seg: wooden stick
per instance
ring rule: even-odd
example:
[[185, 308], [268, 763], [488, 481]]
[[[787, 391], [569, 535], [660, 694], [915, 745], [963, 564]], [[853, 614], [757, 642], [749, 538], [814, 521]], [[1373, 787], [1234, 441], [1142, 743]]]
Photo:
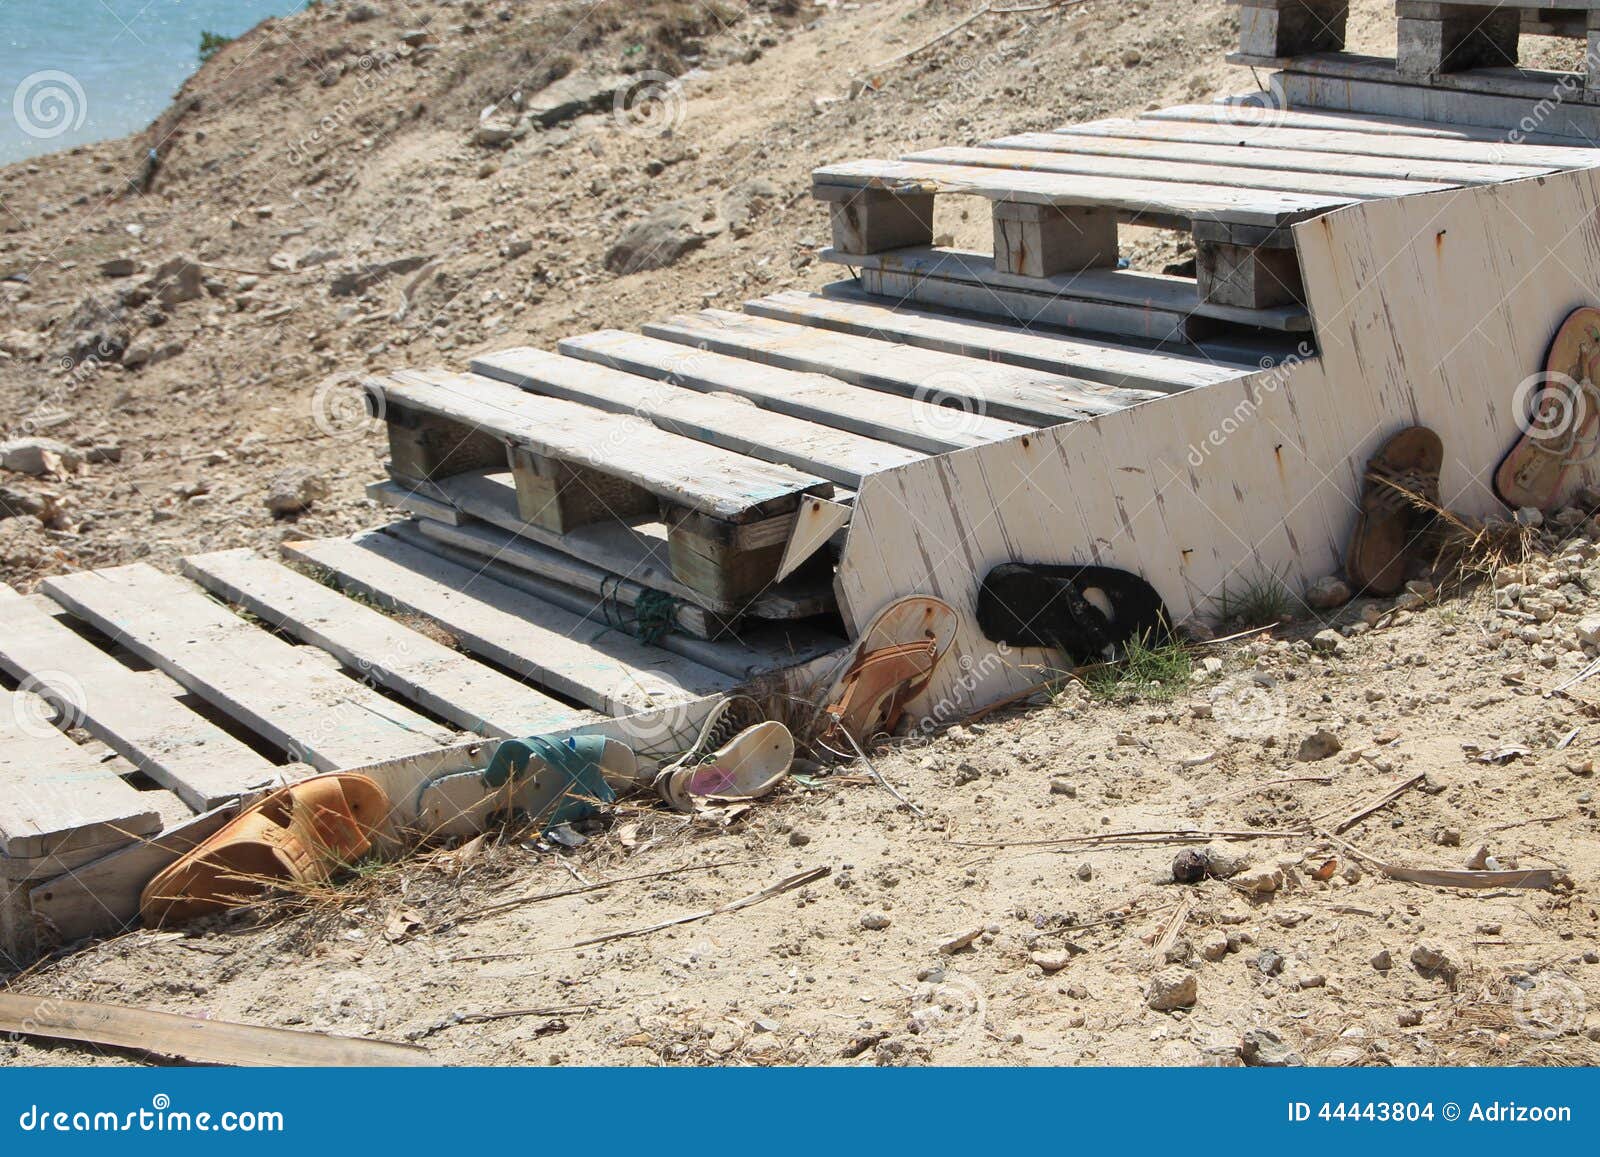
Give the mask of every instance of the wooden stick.
[[953, 841], [953, 846], [981, 848], [1047, 847], [1064, 845], [1085, 846], [1108, 843], [1117, 844], [1139, 843], [1154, 844], [1177, 842], [1209, 842], [1215, 840], [1243, 840], [1304, 837], [1311, 834], [1309, 829], [1288, 830], [1190, 831], [1171, 829], [1153, 829], [1149, 830], [1133, 830], [1035, 840], [981, 842]]
[[1194, 907], [1194, 899], [1186, 894], [1153, 947], [1156, 957], [1163, 957], [1167, 951], [1176, 941]]
[[1347, 853], [1370, 864], [1386, 877], [1404, 882], [1459, 888], [1524, 888], [1549, 889], [1567, 878], [1564, 873], [1548, 869], [1494, 871], [1409, 868], [1388, 863], [1362, 851], [1331, 832], [1321, 832], [1322, 836], [1345, 849]]
[[437, 927], [441, 928], [477, 919], [523, 905], [599, 891], [622, 883], [656, 879], [725, 867], [748, 865], [758, 861], [724, 861], [700, 865], [688, 865], [676, 868], [615, 878], [570, 888], [518, 897], [467, 912]]
[[134, 1050], [201, 1063], [237, 1066], [425, 1066], [431, 1064], [429, 1051], [416, 1046], [196, 1018], [157, 1011], [96, 1002], [84, 1002], [0, 992], [0, 1031]]
[[1339, 822], [1332, 830], [1337, 834], [1343, 833], [1373, 813], [1393, 802], [1401, 795], [1427, 778], [1425, 773], [1418, 773], [1391, 788], [1381, 797], [1359, 808]]

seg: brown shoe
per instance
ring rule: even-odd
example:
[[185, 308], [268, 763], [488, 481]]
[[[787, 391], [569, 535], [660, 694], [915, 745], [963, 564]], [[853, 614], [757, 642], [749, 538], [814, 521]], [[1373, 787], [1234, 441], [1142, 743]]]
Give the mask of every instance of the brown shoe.
[[1369, 461], [1359, 514], [1347, 554], [1345, 571], [1356, 588], [1377, 595], [1392, 595], [1403, 587], [1409, 553], [1427, 516], [1419, 517], [1418, 500], [1435, 505], [1439, 504], [1439, 479], [1443, 453], [1442, 440], [1427, 427], [1413, 426], [1393, 435]]

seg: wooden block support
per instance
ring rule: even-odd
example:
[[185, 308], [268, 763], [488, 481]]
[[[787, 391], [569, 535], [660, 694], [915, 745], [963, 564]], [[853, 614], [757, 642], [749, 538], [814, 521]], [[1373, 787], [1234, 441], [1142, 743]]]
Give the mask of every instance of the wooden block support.
[[505, 443], [497, 436], [485, 430], [475, 429], [439, 416], [389, 406], [385, 414], [390, 448], [389, 470], [395, 477], [424, 481], [482, 468], [501, 469], [506, 459]]
[[867, 254], [912, 246], [931, 245], [933, 236], [933, 194], [891, 191], [886, 189], [820, 185], [813, 188], [813, 197], [829, 204], [834, 248], [850, 253]]
[[1247, 55], [1284, 58], [1324, 51], [1339, 51], [1344, 49], [1349, 0], [1239, 0], [1240, 52]]
[[29, 884], [22, 880], [7, 879], [4, 872], [0, 870], [0, 977], [20, 971], [33, 962], [38, 952], [37, 929], [29, 897]]
[[1293, 249], [1246, 245], [1196, 239], [1196, 271], [1198, 287], [1203, 300], [1213, 304], [1259, 309], [1304, 301], [1305, 295], [1297, 255]]
[[735, 524], [681, 508], [670, 508], [666, 513], [670, 563], [675, 581], [717, 600], [740, 602], [752, 598], [773, 584], [796, 520], [795, 511], [751, 522]]
[[1586, 64], [1585, 87], [1586, 93], [1592, 98], [1600, 97], [1600, 11], [1591, 10], [1587, 13], [1586, 24], [1586, 50], [1584, 59]]
[[552, 533], [565, 534], [578, 527], [608, 520], [624, 520], [642, 514], [655, 514], [659, 502], [653, 494], [625, 480], [566, 461], [549, 458], [519, 446], [511, 446], [507, 455], [515, 483], [519, 517]]
[[1401, 15], [1397, 21], [1396, 72], [1404, 78], [1425, 80], [1433, 74], [1489, 67], [1512, 67], [1516, 66], [1521, 22], [1520, 10], [1514, 8], [1492, 9], [1469, 5], [1429, 5], [1406, 10], [1436, 10], [1440, 14], [1435, 18]]
[[993, 213], [995, 267], [999, 272], [1038, 278], [1093, 268], [1114, 268], [1118, 260], [1116, 211], [1090, 206], [1057, 206], [1010, 202], [994, 202]]

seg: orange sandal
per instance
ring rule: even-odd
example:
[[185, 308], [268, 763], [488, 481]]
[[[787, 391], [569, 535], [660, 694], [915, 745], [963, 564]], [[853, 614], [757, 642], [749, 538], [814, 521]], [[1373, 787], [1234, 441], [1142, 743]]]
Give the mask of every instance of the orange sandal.
[[272, 792], [164, 870], [147, 883], [141, 895], [140, 914], [148, 927], [179, 923], [248, 903], [268, 891], [274, 881], [321, 882], [366, 853], [381, 836], [390, 805], [382, 788], [369, 777], [349, 772], [313, 776]]
[[1553, 505], [1570, 468], [1593, 457], [1600, 445], [1600, 393], [1595, 380], [1600, 374], [1600, 308], [1582, 307], [1569, 314], [1558, 330], [1547, 353], [1544, 371], [1525, 380], [1513, 398], [1522, 435], [1496, 468], [1493, 481], [1496, 495], [1512, 509], [1531, 507], [1545, 512]]
[[927, 688], [939, 663], [953, 641], [958, 620], [955, 610], [939, 599], [925, 596], [911, 596], [894, 601], [875, 617], [844, 664], [824, 702], [822, 745], [849, 753], [846, 740], [862, 743], [879, 732], [892, 733], [909, 703]]

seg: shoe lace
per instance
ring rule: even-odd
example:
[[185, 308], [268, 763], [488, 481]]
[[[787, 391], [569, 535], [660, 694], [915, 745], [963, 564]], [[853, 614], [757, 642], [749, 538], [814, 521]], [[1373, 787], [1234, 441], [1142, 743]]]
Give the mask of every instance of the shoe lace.
[[1380, 462], [1370, 463], [1367, 475], [1368, 480], [1378, 484], [1372, 496], [1375, 503], [1380, 509], [1389, 513], [1408, 511], [1416, 506], [1436, 507], [1440, 504], [1437, 473], [1414, 467], [1396, 469]]

